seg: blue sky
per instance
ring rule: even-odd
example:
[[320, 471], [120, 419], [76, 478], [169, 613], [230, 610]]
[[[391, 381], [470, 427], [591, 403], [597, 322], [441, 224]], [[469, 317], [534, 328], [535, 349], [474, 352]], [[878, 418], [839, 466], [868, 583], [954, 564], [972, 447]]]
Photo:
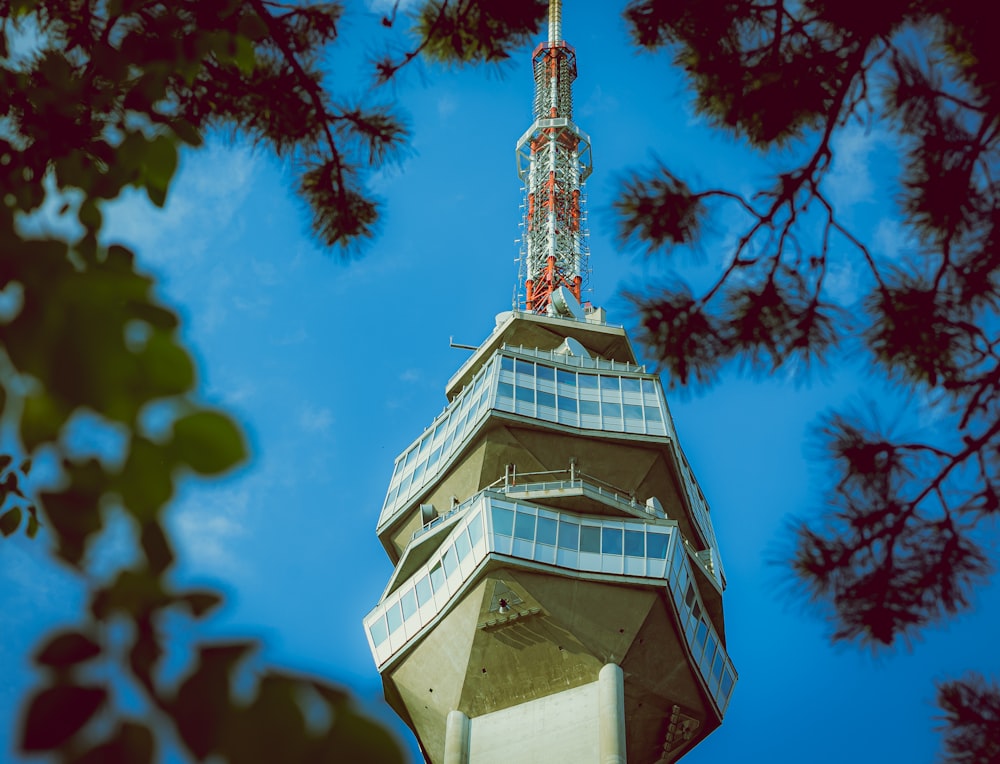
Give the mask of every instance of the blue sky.
[[[213, 582], [229, 595], [210, 632], [260, 636], [270, 662], [345, 682], [376, 714], [394, 718], [380, 703], [381, 687], [362, 632], [361, 619], [375, 603], [392, 569], [373, 532], [395, 458], [444, 406], [444, 383], [466, 356], [448, 341], [477, 344], [490, 332], [496, 313], [509, 309], [515, 281], [520, 194], [513, 145], [531, 121], [530, 49], [499, 70], [413, 69], [380, 95], [396, 101], [413, 129], [412, 151], [371, 179], [386, 208], [379, 237], [348, 261], [319, 249], [309, 237], [306, 214], [292, 194], [293, 172], [263, 151], [216, 135], [203, 150], [186, 154], [164, 211], [132, 196], [109, 210], [109, 238], [135, 246], [143, 266], [158, 276], [163, 297], [180, 311], [198, 360], [204, 397], [227, 408], [244, 424], [254, 451], [249, 465], [223, 482], [187, 484], [170, 513], [182, 560], [178, 580]], [[725, 601], [728, 648], [741, 677], [724, 725], [684, 760], [693, 764], [728, 761], [934, 761], [940, 740], [933, 731], [934, 682], [973, 669], [1000, 675], [995, 645], [1000, 617], [1000, 588], [978, 591], [972, 611], [928, 632], [910, 649], [875, 655], [848, 646], [830, 647], [825, 624], [787, 593], [787, 573], [775, 563], [789, 516], [814, 513], [825, 474], [808, 456], [807, 436], [819, 413], [881, 392], [856, 359], [844, 358], [807, 385], [782, 373], [765, 381], [747, 381], [734, 369], [710, 392], [668, 396], [682, 444], [709, 501], [729, 580]], [[567, 1], [563, 37], [577, 49], [580, 76], [575, 86], [576, 121], [592, 138], [595, 170], [587, 185], [595, 304], [608, 308], [613, 323], [630, 321], [620, 291], [652, 283], [673, 268], [697, 284], [716, 268], [735, 219], [724, 210], [700, 259], [663, 260], [619, 251], [610, 206], [623, 175], [658, 158], [697, 184], [725, 184], [745, 192], [788, 157], [758, 157], [699, 122], [667, 57], [638, 54], [628, 43], [618, 3]], [[77, 619], [83, 596], [77, 583], [48, 564], [40, 542], [5, 541], [0, 567], [0, 708], [15, 708], [32, 679], [23, 657], [42, 632]], [[893, 217], [891, 171], [895, 165], [891, 139], [877, 127], [851, 126], [838, 137], [829, 192], [848, 223], [889, 257], [905, 257], [908, 245]], [[330, 54], [330, 85], [338, 92], [361, 94], [369, 87], [362, 58], [386, 43], [375, 9], [357, 3], [344, 22], [349, 44]], [[931, 400], [879, 397], [885, 415], [916, 436], [943, 425]], [[846, 252], [833, 269], [838, 294], [847, 302], [860, 298], [865, 280]], [[114, 526], [96, 553], [110, 561], [121, 558]], [[0, 733], [0, 758], [12, 757], [12, 713]], [[416, 757], [415, 743], [399, 724], [401, 740]]]

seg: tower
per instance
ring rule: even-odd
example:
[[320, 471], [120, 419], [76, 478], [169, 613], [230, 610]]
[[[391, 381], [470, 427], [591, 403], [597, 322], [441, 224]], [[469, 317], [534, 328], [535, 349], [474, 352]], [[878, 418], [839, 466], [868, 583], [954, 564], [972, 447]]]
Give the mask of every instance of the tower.
[[560, 0], [550, 0], [548, 40], [534, 51], [535, 120], [517, 145], [518, 170], [526, 196], [520, 279], [523, 299], [516, 309], [497, 315], [496, 327], [446, 385], [447, 406], [396, 460], [376, 531], [395, 568], [377, 606], [364, 618], [364, 627], [390, 703], [414, 731], [428, 760], [434, 764], [531, 762], [595, 764], [673, 762], [722, 722], [737, 676], [726, 650], [722, 605], [725, 578], [707, 504], [680, 447], [659, 378], [640, 365], [625, 330], [606, 321], [604, 312], [580, 301], [588, 269], [582, 191], [591, 169], [590, 140], [572, 121], [572, 81], [576, 78], [575, 51], [561, 39]]

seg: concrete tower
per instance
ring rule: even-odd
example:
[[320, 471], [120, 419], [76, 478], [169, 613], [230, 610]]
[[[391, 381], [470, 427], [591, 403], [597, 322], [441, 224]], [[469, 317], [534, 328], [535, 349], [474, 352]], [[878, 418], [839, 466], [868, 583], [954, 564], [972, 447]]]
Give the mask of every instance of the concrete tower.
[[576, 76], [575, 53], [561, 38], [560, 0], [550, 0], [548, 41], [534, 51], [535, 122], [517, 144], [518, 170], [526, 191], [520, 309], [499, 314], [494, 331], [452, 377], [446, 387], [447, 407], [397, 459], [376, 532], [396, 567], [379, 602], [363, 623], [390, 703], [413, 730], [432, 764], [673, 762], [721, 723], [737, 677], [726, 650], [722, 605], [725, 578], [706, 502], [681, 449], [658, 377], [640, 365], [624, 329], [606, 322], [604, 311], [580, 302], [588, 266], [581, 191], [590, 169], [590, 139], [573, 123], [571, 85]]

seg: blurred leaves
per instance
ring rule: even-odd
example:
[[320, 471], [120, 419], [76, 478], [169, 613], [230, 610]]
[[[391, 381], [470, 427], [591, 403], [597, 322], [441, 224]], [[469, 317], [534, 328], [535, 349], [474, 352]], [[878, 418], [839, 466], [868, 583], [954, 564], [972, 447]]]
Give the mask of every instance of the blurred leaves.
[[[873, 5], [853, 0], [808, 0], [801, 2], [630, 0], [624, 15], [635, 44], [648, 49], [666, 49], [686, 75], [699, 116], [765, 154], [775, 169], [755, 190], [695, 187], [661, 164], [625, 180], [616, 206], [621, 241], [650, 255], [683, 249], [717, 253], [709, 262], [717, 274], [696, 292], [674, 275], [666, 287], [630, 295], [644, 341], [675, 387], [713, 384], [732, 363], [761, 376], [863, 358], [878, 378], [902, 392], [934, 420], [917, 439], [904, 439], [868, 422], [858, 412], [828, 413], [818, 428], [831, 474], [821, 517], [794, 523], [789, 563], [806, 597], [819, 604], [831, 622], [833, 638], [879, 647], [913, 639], [922, 628], [967, 609], [993, 569], [981, 521], [1000, 510], [1000, 257], [997, 245], [1000, 225], [1000, 48], [972, 4], [925, 0], [891, 0]], [[899, 153], [895, 200], [904, 238], [913, 244], [902, 257], [867, 246], [843, 223], [849, 213], [832, 203], [830, 176], [842, 129], [855, 124], [885, 132]], [[997, 690], [965, 681], [943, 684], [939, 698], [945, 712], [947, 761], [995, 762]], [[846, 291], [833, 273], [850, 271], [857, 285]]]
[[938, 686], [938, 705], [942, 710], [945, 755], [942, 760], [947, 764], [987, 764], [1000, 760], [1000, 688], [994, 683], [987, 682], [982, 676], [972, 673], [960, 679], [942, 682]]

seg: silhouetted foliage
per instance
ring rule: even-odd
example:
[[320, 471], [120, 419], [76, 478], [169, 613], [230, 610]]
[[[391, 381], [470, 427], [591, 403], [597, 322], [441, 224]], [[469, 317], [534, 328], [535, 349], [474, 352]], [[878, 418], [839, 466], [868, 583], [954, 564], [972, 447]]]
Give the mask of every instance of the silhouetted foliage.
[[[381, 209], [364, 182], [371, 171], [395, 157], [408, 140], [406, 125], [385, 103], [339, 99], [323, 82], [322, 52], [339, 39], [342, 5], [328, 2], [287, 3], [270, 0], [0, 0], [0, 294], [0, 404], [5, 442], [18, 444], [18, 454], [0, 456], [0, 534], [43, 534], [58, 558], [85, 577], [94, 565], [89, 551], [104, 529], [108, 511], [122, 511], [131, 521], [134, 559], [109, 576], [89, 579], [89, 604], [78, 625], [49, 636], [33, 657], [42, 679], [21, 713], [20, 750], [74, 762], [155, 761], [171, 743], [192, 758], [230, 761], [402, 761], [401, 750], [388, 732], [356, 712], [347, 694], [323, 681], [260, 666], [253, 641], [194, 644], [185, 676], [166, 682], [160, 670], [169, 651], [162, 629], [166, 616], [204, 619], [222, 602], [220, 594], [206, 590], [179, 590], [168, 580], [176, 558], [163, 520], [178, 479], [188, 474], [211, 477], [236, 467], [247, 455], [242, 434], [231, 418], [198, 402], [192, 358], [179, 339], [179, 318], [154, 296], [154, 281], [136, 268], [132, 251], [101, 241], [102, 205], [130, 187], [144, 190], [154, 205], [164, 206], [182, 147], [198, 147], [208, 130], [233, 130], [274, 151], [299, 171], [297, 187], [319, 242], [346, 252], [374, 233]], [[398, 61], [369, 62], [374, 80], [385, 81], [422, 51], [437, 61], [499, 62], [535, 31], [547, 7], [539, 0], [503, 4], [448, 0], [418, 7], [406, 44], [418, 43]], [[113, 427], [127, 435], [121, 459], [79, 458], [63, 435], [83, 415], [91, 427]], [[52, 199], [82, 225], [83, 234], [26, 233], [25, 220]], [[42, 449], [55, 456], [60, 472], [50, 489], [33, 496], [28, 479], [32, 455]], [[145, 712], [126, 709], [110, 677], [129, 681]], [[153, 404], [170, 421], [152, 433], [142, 419]], [[121, 645], [105, 639], [109, 623], [123, 636]], [[395, 24], [396, 9], [382, 21], [387, 29]]]
[[989, 764], [1000, 760], [1000, 688], [976, 674], [971, 674], [963, 678], [941, 683], [938, 687], [938, 705], [944, 712], [943, 720], [944, 746], [946, 754], [943, 760], [946, 764]]
[[[921, 628], [969, 607], [973, 592], [993, 569], [981, 545], [982, 520], [997, 516], [1000, 475], [1000, 372], [998, 223], [1000, 215], [1000, 50], [975, 4], [937, 0], [758, 2], [754, 0], [631, 0], [624, 12], [634, 41], [648, 50], [666, 48], [689, 79], [700, 116], [759, 150], [784, 149], [771, 160], [782, 167], [750, 197], [725, 188], [695, 188], [662, 165], [625, 181], [617, 204], [621, 239], [649, 252], [696, 246], [705, 252], [704, 234], [723, 213], [743, 218], [743, 228], [726, 226], [735, 243], [723, 253], [718, 279], [700, 294], [676, 277], [665, 289], [630, 296], [647, 344], [677, 386], [715, 382], [721, 369], [735, 361], [763, 374], [867, 352], [873, 371], [915, 398], [936, 401], [941, 434], [926, 443], [900, 439], [851, 412], [828, 414], [818, 430], [835, 472], [822, 518], [796, 524], [792, 569], [808, 595], [830, 614], [834, 638], [881, 646], [912, 638]], [[896, 197], [901, 225], [914, 244], [903, 260], [865, 245], [841, 220], [825, 185], [835, 160], [834, 135], [851, 124], [876, 125], [893, 136], [901, 157]], [[982, 740], [998, 738], [984, 721], [1000, 702], [996, 687], [943, 684], [940, 700], [950, 726], [945, 738], [953, 761], [996, 761]], [[845, 297], [830, 281], [831, 266], [851, 261], [866, 294]]]

